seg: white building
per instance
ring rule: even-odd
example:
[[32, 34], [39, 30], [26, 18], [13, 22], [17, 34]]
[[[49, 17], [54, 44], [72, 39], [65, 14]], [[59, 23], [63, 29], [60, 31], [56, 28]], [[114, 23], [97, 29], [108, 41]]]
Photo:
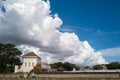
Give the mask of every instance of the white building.
[[44, 69], [48, 71], [50, 71], [51, 68], [49, 64], [45, 62], [43, 62], [41, 63], [42, 69]]
[[41, 64], [41, 65], [43, 69], [47, 69], [49, 72], [50, 66], [48, 63], [41, 62], [41, 58], [33, 52], [29, 52], [31, 53], [28, 53], [22, 56], [23, 60], [22, 65], [18, 66], [19, 65], [15, 65], [15, 70], [14, 71], [15, 73], [20, 72], [29, 72], [33, 69], [36, 64]]

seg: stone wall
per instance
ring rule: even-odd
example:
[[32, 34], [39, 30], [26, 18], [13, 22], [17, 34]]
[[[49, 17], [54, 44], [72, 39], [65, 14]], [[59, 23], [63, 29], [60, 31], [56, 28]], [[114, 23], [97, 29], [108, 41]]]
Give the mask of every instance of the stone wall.
[[26, 74], [0, 74], [0, 80], [120, 80], [120, 74], [118, 73], [112, 73], [114, 74], [110, 73], [111, 74], [108, 73], [106, 74], [45, 74], [33, 75], [29, 78], [26, 78], [22, 77]]
[[35, 77], [46, 77], [53, 78], [51, 77], [58, 78], [120, 78], [120, 75], [118, 74], [42, 74], [38, 75], [35, 75]]
[[0, 78], [5, 77], [3, 78], [7, 78], [12, 77], [10, 78], [15, 77], [19, 77], [24, 74], [0, 74]]
[[0, 80], [120, 80], [120, 78], [0, 78]]

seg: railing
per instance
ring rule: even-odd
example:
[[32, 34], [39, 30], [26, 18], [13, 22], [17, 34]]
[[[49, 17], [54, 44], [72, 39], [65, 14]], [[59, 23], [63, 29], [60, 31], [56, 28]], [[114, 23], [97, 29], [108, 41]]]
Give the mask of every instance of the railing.
[[73, 71], [63, 71], [66, 72], [70, 72], [74, 73], [75, 71], [75, 73], [80, 72], [92, 72], [90, 73], [95, 72], [105, 72], [114, 73], [112, 72], [116, 73], [120, 73], [120, 69], [116, 69], [118, 70], [85, 70]]

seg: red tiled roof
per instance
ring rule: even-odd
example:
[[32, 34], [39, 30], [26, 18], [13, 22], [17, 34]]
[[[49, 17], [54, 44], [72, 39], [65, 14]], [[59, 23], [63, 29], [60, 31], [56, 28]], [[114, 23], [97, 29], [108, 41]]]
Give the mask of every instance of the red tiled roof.
[[33, 52], [30, 52], [24, 55], [23, 54], [23, 58], [25, 56], [36, 56], [40, 57]]
[[47, 66], [49, 66], [51, 65], [45, 62], [43, 62], [41, 63]]

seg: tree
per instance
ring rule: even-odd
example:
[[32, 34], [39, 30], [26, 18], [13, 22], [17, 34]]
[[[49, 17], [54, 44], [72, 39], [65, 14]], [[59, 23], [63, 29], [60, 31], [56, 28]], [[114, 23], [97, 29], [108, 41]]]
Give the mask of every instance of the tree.
[[93, 69], [98, 70], [103, 69], [101, 65], [95, 65], [94, 64]]
[[65, 63], [59, 62], [51, 64], [51, 68], [55, 68], [59, 71], [63, 71], [64, 70], [69, 71], [73, 70], [74, 67], [76, 70], [79, 70], [79, 67], [74, 64], [72, 64], [68, 62], [63, 62]]
[[90, 69], [90, 67], [88, 66], [84, 67], [87, 69]]
[[14, 44], [9, 44], [11, 43], [6, 44], [0, 43], [0, 73], [1, 73], [5, 72], [3, 73], [12, 72], [14, 71], [14, 67], [16, 64], [19, 65], [21, 64], [20, 59], [20, 54], [21, 56], [22, 52], [16, 48]]
[[73, 70], [73, 64], [72, 66], [69, 62], [65, 62], [64, 65], [64, 69], [67, 71]]
[[56, 68], [63, 67], [63, 63], [62, 62], [58, 62], [56, 63], [50, 64], [52, 68]]
[[41, 65], [40, 64], [36, 64], [36, 66], [34, 66], [34, 71], [35, 73], [43, 71], [42, 70]]
[[108, 70], [109, 69], [120, 69], [120, 63], [118, 62], [113, 62], [107, 65]]

